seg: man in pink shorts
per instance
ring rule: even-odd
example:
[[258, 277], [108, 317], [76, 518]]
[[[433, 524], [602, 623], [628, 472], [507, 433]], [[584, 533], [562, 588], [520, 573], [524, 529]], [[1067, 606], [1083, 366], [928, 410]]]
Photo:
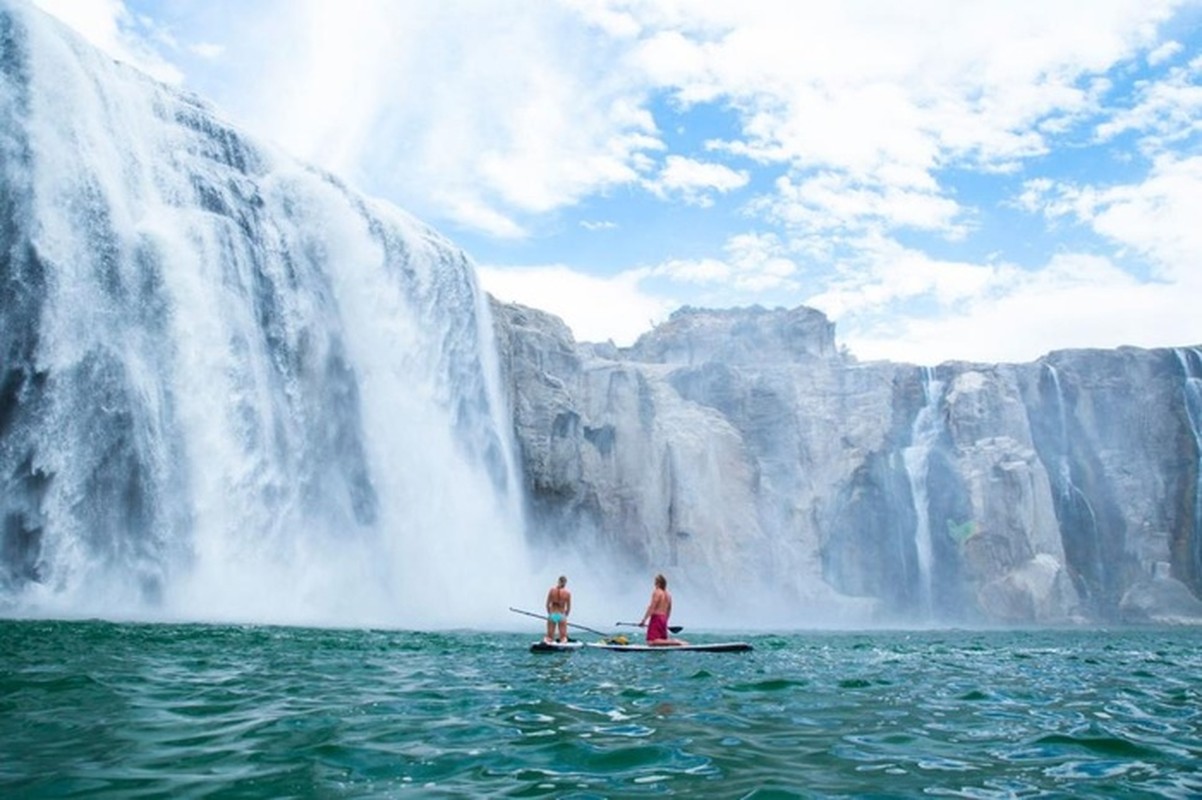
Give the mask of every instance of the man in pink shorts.
[[669, 637], [668, 623], [672, 607], [672, 598], [667, 589], [667, 582], [665, 576], [657, 573], [654, 580], [654, 589], [651, 596], [650, 602], [639, 625], [647, 627], [646, 638], [646, 644], [653, 646], [678, 646], [686, 643]]

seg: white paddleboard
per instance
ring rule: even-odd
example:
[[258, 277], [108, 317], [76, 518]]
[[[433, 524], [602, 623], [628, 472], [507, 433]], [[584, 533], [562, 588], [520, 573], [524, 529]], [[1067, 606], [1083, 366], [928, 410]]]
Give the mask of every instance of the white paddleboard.
[[729, 642], [699, 643], [671, 646], [655, 646], [644, 644], [619, 644], [603, 642], [592, 642], [584, 644], [588, 647], [613, 651], [630, 652], [651, 652], [670, 651], [693, 652], [748, 652], [754, 649], [752, 645], [746, 642]]
[[530, 648], [531, 652], [564, 652], [582, 649], [584, 643], [579, 641], [571, 641], [560, 643], [540, 640], [532, 644]]

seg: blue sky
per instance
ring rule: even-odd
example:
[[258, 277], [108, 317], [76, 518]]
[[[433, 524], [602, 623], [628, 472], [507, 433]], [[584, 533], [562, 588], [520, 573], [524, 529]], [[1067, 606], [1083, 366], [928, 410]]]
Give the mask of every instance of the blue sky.
[[484, 287], [498, 297], [557, 313], [581, 340], [628, 343], [680, 306], [814, 306], [835, 321], [838, 340], [860, 359], [1026, 361], [1066, 347], [1174, 346], [1202, 344], [1202, 146], [1202, 3], [1106, 0], [851, 2], [502, 2], [498, 0], [38, 0], [49, 10], [119, 59], [203, 96], [241, 128], [412, 212], [468, 250]]

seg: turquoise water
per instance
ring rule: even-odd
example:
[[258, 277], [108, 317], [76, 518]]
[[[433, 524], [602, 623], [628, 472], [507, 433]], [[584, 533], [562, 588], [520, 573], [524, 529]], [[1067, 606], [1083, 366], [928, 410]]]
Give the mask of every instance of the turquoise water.
[[1202, 795], [1202, 631], [1186, 629], [1112, 631], [795, 633], [749, 637], [758, 650], [749, 654], [575, 652], [535, 655], [526, 650], [532, 635], [466, 632], [434, 633], [237, 626], [116, 624], [101, 622], [0, 621], [0, 797], [238, 798], [445, 797], [630, 797], [663, 795], [713, 797], [872, 796], [1034, 797], [1038, 796], [1191, 797]]

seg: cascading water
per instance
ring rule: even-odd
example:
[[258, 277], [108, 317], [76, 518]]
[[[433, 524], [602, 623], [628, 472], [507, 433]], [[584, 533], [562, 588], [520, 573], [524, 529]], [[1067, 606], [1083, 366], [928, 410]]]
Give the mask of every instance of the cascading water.
[[912, 423], [910, 445], [903, 449], [903, 459], [910, 486], [916, 517], [916, 523], [914, 540], [918, 567], [919, 609], [926, 617], [932, 613], [932, 580], [933, 548], [928, 490], [929, 457], [943, 431], [943, 423], [940, 408], [943, 392], [943, 383], [936, 378], [934, 368], [923, 367], [924, 404]]
[[1198, 459], [1196, 466], [1193, 515], [1192, 548], [1193, 569], [1195, 575], [1202, 574], [1202, 348], [1176, 348], [1174, 352], [1183, 372], [1183, 392], [1184, 404]]
[[0, 282], [0, 613], [74, 614], [433, 626], [495, 620], [528, 579], [516, 474], [485, 303], [465, 256], [436, 234], [395, 209], [360, 198], [333, 179], [247, 141], [197, 102], [107, 59], [38, 11], [0, 0], [0, 231], [4, 235]]
[[[1044, 366], [1053, 388], [1057, 419], [1055, 451], [1057, 460], [1056, 479], [1056, 503], [1062, 530], [1068, 530], [1067, 536], [1074, 542], [1081, 543], [1077, 550], [1087, 550], [1088, 567], [1099, 584], [1106, 571], [1101, 555], [1098, 519], [1090, 500], [1073, 479], [1070, 436], [1067, 415], [1067, 408], [1059, 373], [1053, 365], [1045, 362]], [[1081, 587], [1097, 589], [1097, 585]]]
[[1057, 472], [1060, 496], [1067, 501], [1081, 503], [1092, 522], [1091, 531], [1096, 536], [1097, 528], [1096, 515], [1087, 497], [1074, 482], [1072, 476], [1066, 406], [1058, 372], [1053, 365], [1045, 363], [1044, 366], [1048, 373], [1054, 389], [1056, 403], [1058, 426], [1058, 461]]

